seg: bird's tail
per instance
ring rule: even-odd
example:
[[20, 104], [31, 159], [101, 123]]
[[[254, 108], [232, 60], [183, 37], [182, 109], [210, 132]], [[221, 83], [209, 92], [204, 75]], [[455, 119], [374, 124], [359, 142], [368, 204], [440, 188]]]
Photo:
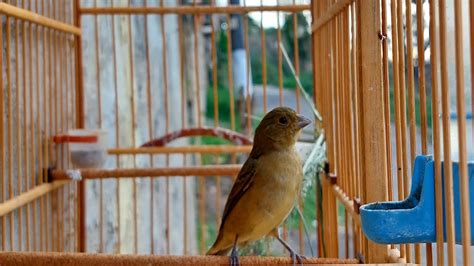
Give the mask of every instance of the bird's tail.
[[207, 255], [217, 255], [224, 256], [228, 254], [231, 249], [231, 247], [226, 247], [224, 248], [222, 244], [222, 236], [220, 232], [215, 242], [211, 248], [210, 248], [206, 254]]
[[220, 249], [214, 247], [216, 246], [214, 246], [209, 249], [209, 251], [205, 254], [208, 255], [213, 255], [224, 256], [228, 255], [228, 254], [231, 249], [232, 248]]

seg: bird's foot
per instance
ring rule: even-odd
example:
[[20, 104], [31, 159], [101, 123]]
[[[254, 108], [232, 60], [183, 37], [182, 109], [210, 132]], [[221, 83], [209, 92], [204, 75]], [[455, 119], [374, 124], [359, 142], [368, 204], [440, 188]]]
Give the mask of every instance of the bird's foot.
[[236, 249], [234, 248], [231, 253], [230, 258], [230, 265], [233, 266], [238, 266], [240, 265], [238, 253]]
[[292, 262], [294, 266], [296, 265], [296, 261], [301, 265], [303, 265], [303, 260], [307, 259], [306, 257], [297, 253], [292, 250], [290, 252], [291, 259], [292, 257]]

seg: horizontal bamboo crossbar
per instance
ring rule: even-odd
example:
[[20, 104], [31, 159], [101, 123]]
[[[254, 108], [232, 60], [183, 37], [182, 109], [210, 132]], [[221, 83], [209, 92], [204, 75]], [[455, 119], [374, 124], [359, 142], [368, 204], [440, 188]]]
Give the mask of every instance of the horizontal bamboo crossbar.
[[244, 6], [230, 5], [228, 6], [176, 6], [154, 7], [106, 7], [84, 8], [79, 9], [81, 14], [107, 15], [116, 14], [114, 15], [123, 14], [212, 14], [216, 13], [220, 14], [233, 13], [243, 13], [265, 11], [279, 11], [295, 13], [307, 10], [310, 10], [310, 5], [292, 5], [270, 6]]
[[[229, 263], [229, 257], [225, 256], [162, 256], [140, 255], [99, 254], [70, 253], [46, 252], [48, 253], [32, 252], [0, 252], [0, 259], [2, 266], [17, 265], [35, 265], [40, 266], [45, 265], [67, 265], [71, 266], [80, 265], [87, 265], [91, 266], [98, 265], [104, 266], [129, 265], [185, 265], [225, 265]], [[239, 262], [243, 265], [268, 265], [283, 264], [290, 265], [291, 261], [291, 257], [247, 256], [241, 256]], [[305, 264], [357, 264], [359, 260], [353, 259], [312, 258], [309, 258], [304, 261]]]
[[[232, 165], [211, 165], [201, 166], [179, 167], [148, 168], [112, 169], [81, 169], [80, 171], [82, 179], [92, 179], [115, 178], [149, 177], [184, 176], [231, 176], [236, 175], [240, 171], [241, 165], [234, 164]], [[54, 170], [52, 173], [52, 180], [69, 180], [68, 170]]]
[[348, 198], [347, 196], [338, 185], [332, 185], [333, 192], [334, 192], [338, 200], [343, 204], [345, 208], [351, 216], [354, 221], [360, 226], [361, 226], [360, 217], [356, 212], [354, 209], [354, 205], [353, 201]]
[[130, 148], [114, 148], [108, 150], [108, 154], [112, 155], [135, 154], [167, 154], [190, 153], [211, 154], [228, 153], [232, 154], [239, 153], [249, 153], [253, 147], [250, 145], [239, 146], [229, 145], [195, 145], [193, 146], [165, 147], [152, 147]]
[[50, 192], [67, 184], [70, 181], [56, 181], [51, 183], [47, 183], [37, 186], [34, 188], [0, 204], [0, 217], [13, 211], [21, 207]]
[[347, 6], [353, 2], [355, 1], [353, 0], [342, 0], [334, 4], [327, 10], [313, 23], [312, 28], [312, 32], [316, 31], [336, 16]]
[[46, 17], [30, 11], [20, 8], [4, 3], [0, 3], [0, 14], [3, 14], [34, 23], [42, 26], [60, 31], [77, 35], [81, 35], [81, 29], [77, 27], [52, 19]]

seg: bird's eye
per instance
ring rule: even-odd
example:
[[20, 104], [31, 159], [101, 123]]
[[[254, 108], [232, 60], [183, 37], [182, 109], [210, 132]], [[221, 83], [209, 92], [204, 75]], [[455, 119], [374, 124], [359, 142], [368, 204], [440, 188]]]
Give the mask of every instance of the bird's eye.
[[279, 118], [279, 123], [282, 125], [287, 125], [288, 121], [286, 117], [284, 116], [283, 116]]

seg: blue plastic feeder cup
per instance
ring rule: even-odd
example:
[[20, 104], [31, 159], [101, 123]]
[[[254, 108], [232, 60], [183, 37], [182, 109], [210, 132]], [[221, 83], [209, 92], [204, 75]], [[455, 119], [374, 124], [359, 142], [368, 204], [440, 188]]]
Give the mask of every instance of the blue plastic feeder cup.
[[[436, 221], [434, 171], [434, 162], [431, 156], [422, 155], [417, 157], [414, 165], [411, 190], [409, 195], [404, 201], [383, 202], [379, 202], [363, 205], [360, 209], [360, 213], [362, 228], [367, 237], [374, 242], [382, 244], [430, 243], [436, 242]], [[453, 163], [453, 184], [454, 206], [455, 228], [455, 237], [456, 243], [461, 244], [461, 213], [459, 169], [459, 163]], [[470, 208], [471, 217], [474, 217], [474, 162], [468, 162], [468, 169]], [[474, 243], [474, 219], [471, 218], [471, 243]], [[445, 198], [444, 177], [442, 168], [443, 190], [443, 207]], [[445, 219], [445, 210], [443, 210], [443, 219]], [[444, 233], [446, 237], [446, 229]]]

